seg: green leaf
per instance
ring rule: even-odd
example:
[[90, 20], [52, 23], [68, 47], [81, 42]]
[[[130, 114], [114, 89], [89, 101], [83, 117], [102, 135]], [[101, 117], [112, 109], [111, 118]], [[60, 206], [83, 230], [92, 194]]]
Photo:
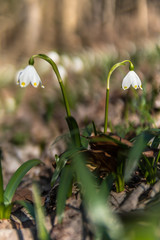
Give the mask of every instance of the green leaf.
[[67, 165], [62, 171], [61, 177], [60, 179], [60, 183], [58, 188], [57, 201], [57, 207], [56, 209], [59, 222], [61, 222], [63, 217], [63, 213], [65, 208], [65, 203], [67, 198], [69, 194], [69, 192], [72, 186], [72, 180], [73, 178], [72, 169], [70, 165]]
[[60, 174], [62, 170], [65, 166], [67, 162], [72, 156], [73, 155], [77, 153], [80, 149], [74, 148], [72, 148], [63, 153], [60, 157], [56, 156], [56, 168], [53, 174], [51, 181], [51, 185], [52, 187]]
[[45, 216], [44, 209], [41, 204], [41, 200], [39, 190], [37, 186], [37, 185], [34, 184], [33, 186], [33, 190], [32, 191], [35, 204], [34, 208], [35, 212], [35, 216], [36, 220], [38, 239], [41, 240], [49, 240], [51, 239], [48, 232], [47, 231], [46, 227], [45, 226]]
[[132, 173], [136, 167], [140, 158], [142, 153], [147, 145], [147, 144], [153, 137], [154, 135], [155, 134], [149, 131], [144, 131], [137, 137], [134, 145], [131, 149], [129, 153], [128, 159], [127, 159], [125, 167], [125, 172], [124, 177], [125, 181], [128, 181]]
[[5, 190], [4, 195], [4, 201], [5, 205], [7, 205], [11, 203], [13, 197], [16, 190], [22, 179], [29, 170], [33, 167], [41, 163], [41, 161], [37, 159], [31, 159], [33, 160], [29, 160], [21, 165], [13, 175], [10, 180]]
[[16, 201], [16, 202], [26, 208], [26, 209], [33, 219], [35, 219], [35, 215], [34, 208], [33, 204], [30, 203], [26, 201]]
[[3, 219], [10, 219], [11, 212], [13, 207], [13, 203], [12, 203], [8, 205], [5, 205], [4, 208], [4, 212]]
[[82, 190], [83, 199], [85, 207], [86, 212], [87, 210], [87, 215], [90, 219], [92, 223], [93, 223], [96, 230], [96, 233], [102, 234], [102, 230], [104, 232], [103, 237], [103, 238], [98, 237], [95, 239], [110, 239], [115, 240], [124, 239], [123, 236], [123, 229], [121, 223], [120, 224], [118, 217], [111, 210], [109, 206], [106, 201], [107, 201], [106, 196], [108, 195], [104, 191], [105, 184], [101, 187], [104, 188], [98, 192], [98, 188], [97, 184], [93, 175], [88, 169], [85, 164], [85, 156], [82, 154], [76, 154], [73, 159], [73, 170], [75, 171], [77, 178]]
[[91, 136], [91, 135], [94, 131], [93, 123], [92, 123], [88, 125], [87, 125], [83, 131], [82, 132], [81, 143], [84, 148], [87, 148], [89, 143], [89, 139], [86, 138]]
[[151, 145], [151, 148], [156, 148], [154, 149], [158, 148], [160, 141], [160, 135], [159, 135], [155, 137]]
[[102, 182], [100, 186], [99, 193], [98, 193], [100, 197], [104, 197], [102, 198], [106, 199], [108, 198], [113, 185], [114, 179], [114, 178], [113, 174], [109, 174]]
[[82, 143], [81, 145], [80, 133], [78, 125], [75, 119], [71, 116], [70, 117], [66, 117], [66, 120], [70, 131], [72, 142], [73, 145], [77, 147], [81, 147]]
[[111, 136], [106, 135], [102, 134], [99, 136], [95, 136], [94, 138], [90, 138], [90, 143], [101, 142], [105, 142], [103, 143], [108, 142], [113, 142], [120, 146], [120, 147], [124, 149], [128, 149], [128, 146], [119, 140], [116, 139]]

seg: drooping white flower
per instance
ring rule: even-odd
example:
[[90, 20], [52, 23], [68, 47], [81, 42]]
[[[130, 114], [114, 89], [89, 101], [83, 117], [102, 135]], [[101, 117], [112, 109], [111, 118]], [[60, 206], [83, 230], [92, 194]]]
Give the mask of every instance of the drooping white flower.
[[34, 87], [38, 87], [39, 83], [43, 89], [45, 87], [43, 86], [40, 78], [38, 74], [33, 65], [28, 65], [25, 69], [19, 72], [18, 77], [17, 84], [21, 85], [19, 86], [21, 87], [25, 87], [29, 85], [29, 83]]
[[127, 89], [132, 85], [133, 88], [138, 89], [138, 88], [142, 89], [142, 86], [141, 81], [137, 74], [132, 70], [131, 71], [130, 70], [124, 78], [122, 82], [122, 87], [125, 91]]

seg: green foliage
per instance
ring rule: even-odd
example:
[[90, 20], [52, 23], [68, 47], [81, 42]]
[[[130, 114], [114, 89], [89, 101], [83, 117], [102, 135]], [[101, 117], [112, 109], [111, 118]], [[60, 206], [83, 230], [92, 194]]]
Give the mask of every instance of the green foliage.
[[11, 211], [13, 206], [12, 199], [17, 188], [25, 174], [33, 167], [41, 163], [41, 161], [37, 159], [35, 159], [29, 160], [21, 165], [13, 175], [7, 185], [5, 190], [4, 191], [3, 185], [2, 166], [1, 167], [2, 154], [0, 157], [0, 219], [9, 219], [10, 217]]
[[24, 207], [25, 207], [28, 212], [32, 217], [34, 219], [37, 226], [37, 231], [38, 239], [41, 240], [49, 240], [51, 239], [47, 230], [45, 226], [45, 210], [42, 205], [41, 200], [40, 193], [37, 185], [34, 183], [32, 187], [32, 192], [34, 201], [34, 205], [28, 202], [24, 201], [16, 201], [20, 204]]
[[115, 178], [116, 192], [121, 192], [123, 191], [125, 187], [124, 174], [123, 170], [124, 168], [124, 164], [122, 161], [117, 168], [117, 170], [115, 174], [114, 173]]
[[[53, 174], [51, 181], [51, 186], [53, 186], [60, 174], [62, 170], [71, 157], [78, 152], [87, 148], [89, 141], [90, 140], [86, 138], [89, 137], [93, 131], [94, 127], [93, 124], [89, 124], [82, 132], [82, 136], [80, 135], [80, 131], [78, 127], [78, 125], [76, 121], [73, 117], [69, 117], [71, 118], [67, 118], [67, 120], [70, 130], [70, 138], [71, 136], [70, 142], [72, 143], [68, 143], [69, 147], [60, 157], [56, 155], [55, 158], [56, 164], [56, 168]], [[69, 145], [74, 144], [75, 146], [75, 148], [74, 148]], [[68, 141], [70, 140], [68, 139], [66, 140]], [[60, 140], [61, 138], [57, 139]], [[65, 140], [67, 139], [63, 139]]]
[[57, 206], [56, 210], [59, 222], [61, 222], [63, 217], [63, 214], [65, 206], [66, 199], [69, 197], [69, 193], [72, 193], [72, 182], [73, 176], [72, 167], [69, 165], [63, 168], [60, 180], [60, 186], [58, 191], [57, 200]]
[[144, 131], [137, 137], [136, 138], [134, 145], [129, 153], [126, 163], [124, 177], [125, 177], [125, 181], [128, 181], [131, 176], [131, 175], [137, 166], [139, 160], [142, 154], [142, 153], [150, 140], [153, 138], [154, 134], [153, 132], [149, 131]]
[[[71, 178], [73, 174], [75, 177], [75, 181], [80, 185], [81, 189], [82, 198], [83, 204], [88, 215], [95, 229], [95, 235], [96, 239], [110, 239], [117, 240], [123, 237], [123, 229], [121, 225], [117, 216], [111, 211], [109, 207], [106, 203], [106, 197], [108, 192], [107, 189], [107, 185], [102, 183], [99, 189], [92, 173], [89, 171], [85, 165], [85, 156], [81, 153], [73, 155], [70, 168], [66, 165], [64, 168], [66, 170], [63, 172], [63, 176], [58, 189], [57, 203], [58, 211], [57, 209], [58, 218], [62, 221], [62, 214], [64, 209], [64, 205], [67, 196], [70, 191]], [[67, 176], [69, 183], [67, 183], [67, 190], [65, 187]]]
[[84, 148], [87, 148], [89, 143], [89, 138], [94, 131], [95, 136], [97, 135], [96, 128], [94, 122], [90, 123], [92, 124], [87, 125], [83, 131], [82, 132], [81, 139], [81, 143]]
[[[64, 153], [64, 157], [62, 153], [63, 158], [67, 157], [66, 162], [70, 159], [69, 164], [63, 166], [61, 178], [60, 183], [58, 190], [57, 201], [57, 215], [60, 221], [62, 221], [65, 202], [70, 193], [71, 185], [73, 179], [80, 186], [80, 190], [82, 198], [82, 204], [84, 205], [86, 213], [94, 227], [94, 233], [95, 239], [102, 239], [106, 240], [111, 239], [131, 239], [135, 240], [144, 238], [151, 240], [151, 236], [156, 240], [156, 236], [154, 233], [156, 226], [149, 217], [149, 214], [146, 220], [144, 216], [144, 222], [149, 221], [150, 231], [147, 230], [145, 226], [141, 225], [140, 221], [131, 223], [129, 221], [121, 223], [118, 217], [112, 212], [107, 204], [106, 204], [109, 192], [109, 181], [112, 187], [113, 179], [109, 176], [100, 183], [96, 181], [96, 179], [86, 166], [86, 157], [81, 151], [76, 151], [74, 145], [72, 151], [71, 149]], [[137, 166], [140, 159], [144, 159], [143, 166], [145, 166], [145, 170], [149, 175], [145, 174], [147, 181], [151, 183], [155, 183], [156, 171], [155, 163], [157, 163], [159, 159], [160, 153], [158, 155], [156, 159], [152, 160], [147, 159], [143, 154], [144, 149], [150, 144], [150, 140], [154, 138], [158, 140], [159, 131], [151, 130], [149, 131], [143, 131], [140, 135], [135, 138], [134, 145], [129, 152], [126, 162], [120, 161], [120, 163], [115, 174], [115, 179], [117, 191], [122, 191], [124, 188], [124, 180], [127, 181], [129, 180], [133, 172]], [[131, 232], [131, 225], [133, 228], [133, 223], [135, 228], [134, 235]], [[153, 220], [155, 223], [155, 219], [153, 215]], [[119, 142], [116, 139], [115, 142]]]
[[15, 201], [17, 202], [22, 206], [26, 208], [26, 209], [33, 219], [35, 219], [35, 212], [33, 204], [30, 203], [30, 202], [19, 200], [20, 201]]
[[142, 159], [139, 164], [140, 168], [142, 171], [146, 179], [147, 183], [152, 184], [154, 184], [156, 182], [157, 174], [157, 165], [155, 161], [155, 158], [148, 158], [144, 155]]
[[78, 125], [75, 119], [71, 116], [67, 117], [66, 118], [66, 119], [70, 132], [73, 146], [74, 144], [75, 146], [76, 147], [81, 147], [81, 144], [80, 133]]
[[33, 167], [41, 163], [41, 161], [37, 159], [31, 159], [33, 160], [29, 160], [21, 165], [13, 175], [10, 180], [6, 187], [4, 194], [4, 202], [6, 205], [11, 203], [13, 196], [16, 190], [22, 179], [29, 170]]
[[70, 148], [59, 157], [57, 156], [55, 157], [56, 163], [56, 168], [53, 174], [51, 181], [51, 185], [52, 187], [59, 176], [63, 168], [64, 168], [66, 164], [73, 155], [77, 153], [78, 149], [76, 148]]
[[47, 231], [46, 227], [45, 226], [45, 215], [44, 210], [42, 206], [41, 201], [39, 190], [37, 186], [37, 185], [34, 184], [33, 187], [33, 196], [35, 205], [34, 209], [36, 222], [37, 227], [37, 231], [38, 239], [41, 240], [49, 240], [51, 239], [48, 232]]

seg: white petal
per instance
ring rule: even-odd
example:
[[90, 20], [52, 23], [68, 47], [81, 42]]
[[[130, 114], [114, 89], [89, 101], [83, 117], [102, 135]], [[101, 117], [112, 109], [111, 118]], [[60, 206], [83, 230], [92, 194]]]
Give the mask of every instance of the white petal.
[[137, 79], [133, 77], [132, 80], [132, 87], [136, 89], [138, 88], [138, 84]]
[[142, 85], [141, 81], [139, 77], [135, 72], [135, 75], [137, 79], [138, 86], [141, 90], [142, 88], [143, 90]]
[[142, 86], [141, 81], [137, 74], [133, 71], [131, 71], [132, 77], [132, 84], [133, 88], [138, 89], [136, 88], [141, 88], [142, 90]]
[[131, 77], [131, 72], [130, 70], [124, 78], [122, 82], [122, 87], [125, 91], [127, 89], [131, 86], [132, 82]]
[[26, 68], [21, 72], [19, 73], [18, 82], [20, 86], [20, 87], [24, 87], [29, 86], [27, 85], [31, 82], [30, 81], [26, 73]]
[[16, 76], [15, 80], [16, 78], [16, 84], [20, 85], [19, 84], [19, 80], [20, 76], [23, 71], [22, 69], [18, 71], [17, 70]]
[[39, 83], [41, 83], [41, 81], [39, 77], [40, 76], [38, 76], [34, 74], [32, 77], [31, 82], [30, 82], [33, 87], [38, 87]]
[[31, 78], [30, 82], [33, 87], [38, 87], [39, 84], [41, 84], [41, 80], [37, 72], [33, 66], [32, 67], [34, 68], [30, 69], [30, 80]]

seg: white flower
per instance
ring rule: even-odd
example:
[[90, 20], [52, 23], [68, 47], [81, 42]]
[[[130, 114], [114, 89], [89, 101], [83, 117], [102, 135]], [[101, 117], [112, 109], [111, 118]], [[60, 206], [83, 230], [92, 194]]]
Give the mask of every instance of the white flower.
[[84, 65], [82, 60], [80, 60], [82, 59], [78, 57], [74, 57], [72, 61], [73, 61], [73, 68], [75, 72], [79, 73], [83, 71], [84, 69]]
[[28, 65], [25, 69], [19, 72], [18, 77], [17, 84], [21, 85], [19, 86], [21, 87], [25, 87], [29, 85], [29, 83], [34, 87], [38, 87], [39, 83], [43, 89], [45, 87], [43, 86], [40, 78], [38, 74], [33, 65]]
[[142, 86], [141, 81], [137, 74], [132, 70], [128, 72], [128, 73], [124, 78], [122, 82], [122, 87], [125, 91], [127, 89], [132, 85], [133, 88], [138, 89], [138, 88], [142, 89]]

